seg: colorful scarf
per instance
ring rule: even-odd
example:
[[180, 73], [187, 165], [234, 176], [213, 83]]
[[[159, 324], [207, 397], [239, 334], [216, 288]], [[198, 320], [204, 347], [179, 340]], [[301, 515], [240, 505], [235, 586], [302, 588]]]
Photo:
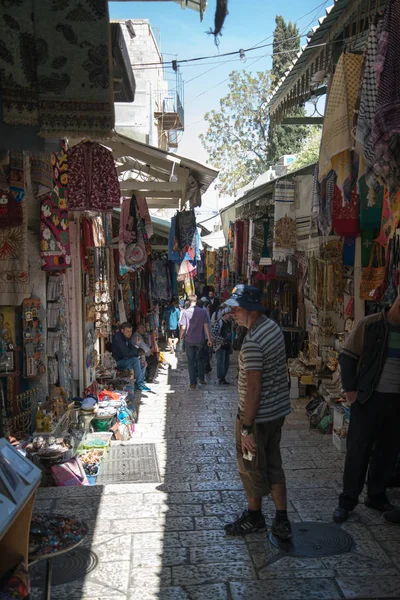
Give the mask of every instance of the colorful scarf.
[[366, 182], [366, 176], [364, 175], [359, 179], [358, 186], [360, 198], [360, 224], [361, 230], [376, 229], [380, 226], [383, 203], [384, 190], [383, 186], [377, 187], [374, 192], [374, 204], [370, 203], [370, 198], [372, 190], [369, 188]]
[[54, 188], [54, 190], [49, 194], [40, 198], [41, 207], [40, 220], [40, 245], [42, 264], [42, 269], [46, 271], [57, 270], [63, 270], [71, 267], [71, 254], [69, 236], [69, 224], [67, 204], [63, 189]]
[[378, 88], [375, 111], [372, 128], [373, 150], [376, 159], [374, 167], [388, 185], [390, 193], [393, 194], [400, 186], [400, 60], [400, 3], [396, 0], [389, 0], [386, 6], [382, 33], [380, 40], [377, 59], [375, 65], [377, 76]]
[[338, 236], [357, 236], [360, 230], [359, 219], [359, 197], [356, 186], [353, 190], [350, 203], [344, 202], [341, 190], [335, 184], [333, 203], [333, 209], [332, 226]]
[[381, 19], [377, 24], [373, 23], [370, 24], [369, 32], [364, 55], [364, 61], [363, 78], [357, 119], [355, 136], [356, 142], [356, 149], [360, 157], [360, 175], [365, 174], [365, 183], [370, 189], [376, 186], [376, 177], [374, 169], [375, 157], [373, 146], [372, 133], [372, 125], [376, 109], [377, 89], [377, 85], [375, 67], [378, 53], [379, 39], [383, 26], [383, 22]]
[[384, 247], [388, 245], [389, 241], [393, 238], [400, 221], [400, 192], [397, 192], [390, 200], [387, 189], [385, 189], [383, 203], [380, 232], [379, 236], [375, 241]]
[[294, 207], [295, 193], [296, 186], [294, 182], [282, 180], [276, 182], [274, 190], [274, 226], [273, 259], [276, 261], [286, 261], [289, 256], [294, 255], [296, 244], [296, 221], [290, 216]]
[[351, 162], [350, 153], [353, 146], [352, 130], [353, 126], [353, 117], [357, 99], [363, 57], [356, 54], [346, 53], [340, 56], [330, 88], [325, 113], [319, 163], [319, 180], [322, 181], [333, 168], [337, 175], [337, 185], [342, 192], [345, 181], [351, 173]]
[[229, 287], [229, 271], [228, 256], [228, 252], [227, 248], [223, 248], [222, 260], [221, 277], [221, 290], [223, 290]]
[[242, 270], [243, 252], [244, 225], [244, 221], [238, 219], [235, 224], [234, 250], [235, 257], [236, 273], [237, 279], [241, 274]]
[[213, 286], [215, 285], [216, 257], [215, 251], [211, 251], [207, 250], [206, 253], [206, 285]]
[[111, 40], [107, 0], [82, 0], [78, 3], [45, 0], [38, 2], [30, 1], [6, 3], [2, 10], [2, 31], [0, 59], [0, 69], [3, 73], [0, 86], [4, 122], [13, 125], [26, 125], [40, 127], [40, 136], [51, 138], [65, 136], [104, 135], [114, 128], [114, 118], [111, 52], [109, 46]]

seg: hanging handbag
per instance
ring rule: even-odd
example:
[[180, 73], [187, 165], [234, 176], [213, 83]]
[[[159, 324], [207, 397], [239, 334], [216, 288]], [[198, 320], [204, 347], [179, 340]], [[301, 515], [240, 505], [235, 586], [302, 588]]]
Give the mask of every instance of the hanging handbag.
[[378, 244], [374, 242], [368, 267], [362, 268], [362, 272], [360, 286], [360, 299], [368, 301], [373, 300], [376, 292], [385, 280], [385, 266], [383, 266], [384, 260], [384, 249]]

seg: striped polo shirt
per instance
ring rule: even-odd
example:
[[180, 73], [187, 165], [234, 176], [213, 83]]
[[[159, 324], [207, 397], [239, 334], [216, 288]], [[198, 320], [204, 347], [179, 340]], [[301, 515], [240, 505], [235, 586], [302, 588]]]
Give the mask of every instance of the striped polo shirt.
[[244, 339], [239, 357], [239, 378], [238, 382], [239, 400], [239, 411], [243, 416], [247, 387], [246, 371], [262, 371], [262, 382], [260, 406], [255, 421], [261, 423], [276, 420], [290, 413], [291, 411], [288, 382], [285, 346], [283, 334], [278, 325], [263, 315], [252, 326]]

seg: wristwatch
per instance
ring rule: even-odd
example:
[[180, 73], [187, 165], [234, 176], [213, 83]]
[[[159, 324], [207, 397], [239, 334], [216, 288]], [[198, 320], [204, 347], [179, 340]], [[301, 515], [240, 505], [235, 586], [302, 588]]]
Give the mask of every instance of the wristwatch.
[[246, 436], [251, 435], [253, 432], [253, 427], [252, 425], [248, 425], [242, 424], [241, 429], [241, 435]]

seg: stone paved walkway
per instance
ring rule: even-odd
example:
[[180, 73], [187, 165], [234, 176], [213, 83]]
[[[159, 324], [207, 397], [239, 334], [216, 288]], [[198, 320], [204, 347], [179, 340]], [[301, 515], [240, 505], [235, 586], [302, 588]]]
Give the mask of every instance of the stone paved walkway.
[[[380, 516], [361, 505], [353, 517], [344, 527], [355, 539], [355, 547], [350, 554], [319, 559], [276, 558], [277, 552], [263, 535], [252, 535], [245, 540], [225, 538], [223, 525], [244, 510], [245, 498], [235, 468], [233, 433], [237, 398], [235, 386], [215, 386], [212, 376], [207, 386], [189, 392], [185, 361], [178, 355], [179, 363], [161, 377], [162, 385], [152, 387], [156, 393], [143, 396], [134, 443], [155, 443], [163, 479], [163, 484], [127, 484], [65, 489], [39, 489], [36, 509], [56, 511], [85, 518], [92, 530], [87, 543], [99, 558], [99, 566], [83, 580], [53, 588], [52, 599], [113, 600], [311, 600], [400, 598], [400, 532], [398, 528], [384, 524]], [[283, 433], [282, 450], [288, 485], [290, 518], [294, 521], [320, 520], [330, 522], [340, 487], [343, 458], [332, 446], [331, 438], [309, 431], [303, 401], [299, 401], [288, 419]], [[272, 503], [266, 500], [264, 510], [269, 519], [274, 513]], [[41, 598], [39, 591], [35, 589], [32, 598]], [[231, 381], [236, 370], [232, 367]]]

